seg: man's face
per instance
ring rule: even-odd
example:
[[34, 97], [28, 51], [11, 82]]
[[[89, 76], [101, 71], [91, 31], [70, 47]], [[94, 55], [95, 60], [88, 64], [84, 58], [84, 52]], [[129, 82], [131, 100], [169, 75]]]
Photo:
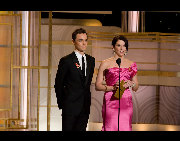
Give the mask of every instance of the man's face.
[[77, 34], [76, 37], [75, 42], [73, 39], [73, 43], [76, 49], [80, 52], [85, 52], [85, 51], [87, 47], [87, 39], [88, 41], [86, 33], [80, 33], [82, 34]]

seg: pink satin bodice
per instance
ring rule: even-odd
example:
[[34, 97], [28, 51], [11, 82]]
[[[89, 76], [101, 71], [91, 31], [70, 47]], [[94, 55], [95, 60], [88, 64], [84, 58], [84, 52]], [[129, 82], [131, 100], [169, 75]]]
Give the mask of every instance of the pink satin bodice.
[[123, 81], [127, 80], [131, 80], [133, 76], [137, 73], [137, 67], [135, 62], [128, 68], [120, 68], [120, 69], [117, 67], [106, 69], [105, 76], [105, 80], [107, 85], [111, 86], [115, 84], [119, 79], [119, 69], [120, 71], [120, 81], [125, 80]]

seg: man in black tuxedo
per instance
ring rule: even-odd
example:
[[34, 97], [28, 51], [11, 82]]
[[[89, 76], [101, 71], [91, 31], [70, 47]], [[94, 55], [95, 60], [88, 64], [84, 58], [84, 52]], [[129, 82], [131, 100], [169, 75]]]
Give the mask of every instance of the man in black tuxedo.
[[85, 30], [81, 28], [80, 29], [76, 29], [72, 34], [72, 41], [75, 47], [75, 50], [70, 54], [60, 59], [56, 76], [54, 88], [56, 93], [57, 101], [59, 109], [62, 109], [62, 131], [86, 131], [86, 129], [90, 113], [91, 97], [90, 87], [94, 71], [95, 63], [95, 58], [85, 53], [87, 46], [88, 36]]

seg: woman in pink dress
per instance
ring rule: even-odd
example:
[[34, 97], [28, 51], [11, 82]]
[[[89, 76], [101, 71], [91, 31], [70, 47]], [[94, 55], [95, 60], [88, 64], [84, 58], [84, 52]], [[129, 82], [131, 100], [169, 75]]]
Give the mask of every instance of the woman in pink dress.
[[[96, 80], [95, 87], [97, 91], [105, 91], [104, 96], [102, 111], [103, 123], [102, 131], [132, 131], [132, 124], [131, 126], [132, 120], [133, 110], [132, 95], [130, 89], [134, 90], [132, 91], [137, 91], [138, 87], [137, 72], [137, 67], [136, 63], [131, 61], [124, 56], [127, 54], [128, 48], [128, 41], [125, 36], [118, 35], [113, 38], [112, 43], [114, 54], [114, 56], [105, 60], [103, 60], [99, 68], [98, 74]], [[123, 79], [125, 83], [123, 86], [125, 90], [120, 100], [120, 104], [118, 98], [114, 96], [117, 89], [118, 89], [119, 85], [119, 70], [120, 72], [120, 83]], [[119, 57], [121, 59], [120, 68], [116, 61]], [[104, 78], [106, 83], [107, 84], [103, 84]], [[120, 112], [119, 109], [119, 103], [120, 105]], [[118, 128], [118, 124], [119, 122], [119, 126]]]

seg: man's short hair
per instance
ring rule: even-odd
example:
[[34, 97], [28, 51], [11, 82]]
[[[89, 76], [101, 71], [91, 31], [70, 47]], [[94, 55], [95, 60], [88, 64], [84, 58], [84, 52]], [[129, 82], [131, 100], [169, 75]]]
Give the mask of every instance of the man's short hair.
[[75, 42], [76, 36], [78, 34], [83, 34], [81, 33], [85, 34], [84, 33], [88, 36], [86, 30], [82, 28], [78, 28], [80, 29], [76, 29], [72, 34], [72, 38]]

